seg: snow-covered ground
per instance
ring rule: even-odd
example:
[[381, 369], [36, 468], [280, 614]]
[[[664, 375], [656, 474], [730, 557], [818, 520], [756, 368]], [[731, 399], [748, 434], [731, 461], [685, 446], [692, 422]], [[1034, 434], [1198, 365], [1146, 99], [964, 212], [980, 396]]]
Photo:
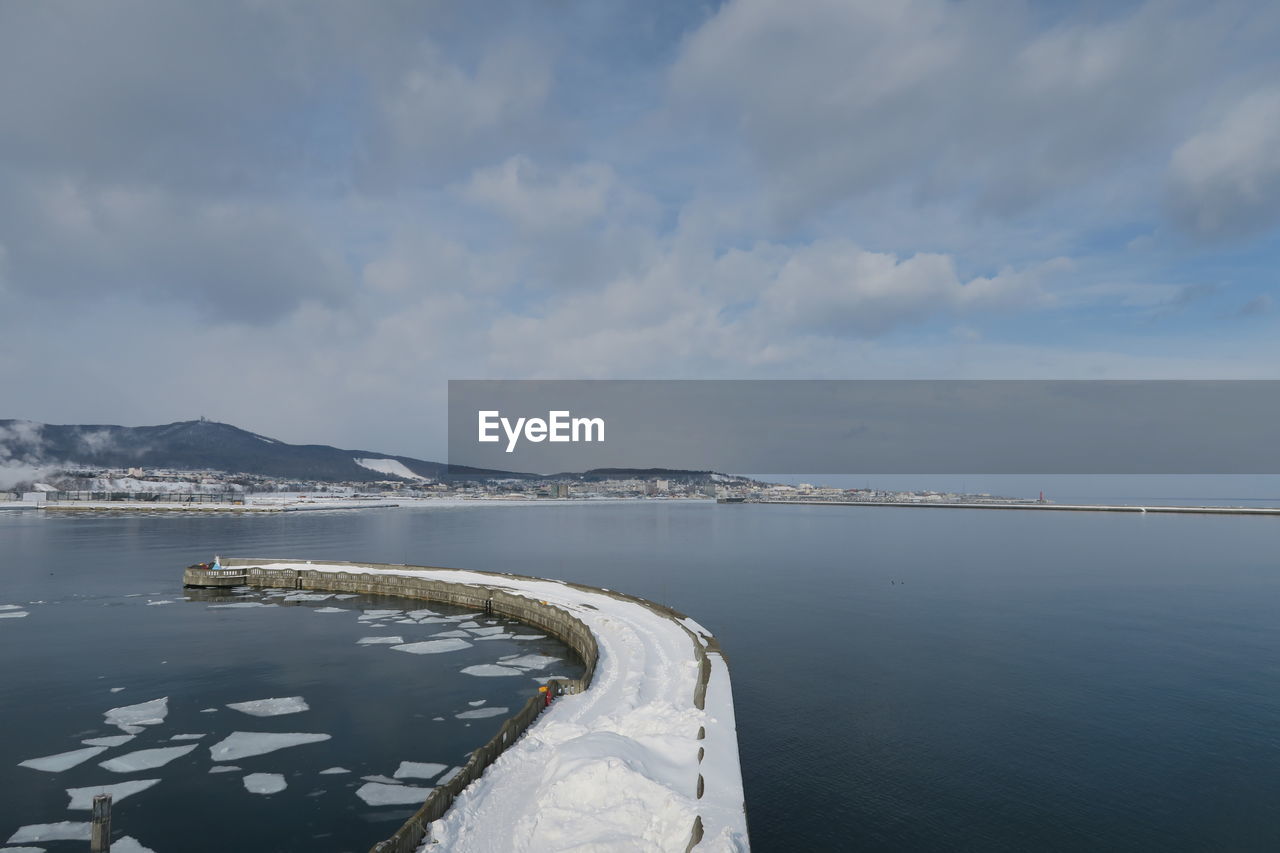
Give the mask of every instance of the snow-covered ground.
[[413, 480], [427, 479], [418, 475], [398, 460], [383, 458], [353, 458], [354, 462], [360, 466], [373, 471]]
[[[288, 562], [258, 563], [267, 568], [416, 576], [499, 588], [565, 608], [586, 624], [597, 638], [599, 656], [592, 686], [580, 695], [560, 697], [479, 779], [462, 792], [444, 818], [430, 825], [425, 851], [463, 851], [685, 851], [696, 818], [701, 818], [703, 837], [697, 851], [745, 851], [749, 849], [730, 678], [724, 660], [714, 652], [704, 710], [693, 704], [698, 668], [689, 629], [704, 643], [711, 634], [690, 618], [680, 623], [640, 603], [602, 591], [584, 591], [556, 581], [498, 576], [458, 570], [387, 569]], [[697, 794], [699, 775], [706, 781], [702, 798]]]

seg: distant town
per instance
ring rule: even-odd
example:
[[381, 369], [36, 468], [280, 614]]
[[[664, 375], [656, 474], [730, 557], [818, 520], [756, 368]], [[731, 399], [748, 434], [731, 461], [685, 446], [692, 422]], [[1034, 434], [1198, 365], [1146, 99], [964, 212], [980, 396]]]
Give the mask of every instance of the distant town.
[[810, 484], [786, 485], [715, 473], [690, 472], [682, 476], [650, 477], [603, 477], [596, 475], [559, 475], [543, 479], [436, 480], [424, 477], [352, 482], [331, 482], [218, 471], [70, 466], [43, 473], [42, 479], [19, 483], [10, 491], [0, 492], [0, 501], [21, 501], [32, 503], [95, 502], [127, 502], [243, 504], [257, 498], [278, 501], [287, 495], [309, 500], [425, 500], [442, 499], [495, 501], [634, 499], [687, 500], [718, 500], [726, 502], [957, 502], [1008, 502], [1012, 499], [983, 494], [836, 488]]

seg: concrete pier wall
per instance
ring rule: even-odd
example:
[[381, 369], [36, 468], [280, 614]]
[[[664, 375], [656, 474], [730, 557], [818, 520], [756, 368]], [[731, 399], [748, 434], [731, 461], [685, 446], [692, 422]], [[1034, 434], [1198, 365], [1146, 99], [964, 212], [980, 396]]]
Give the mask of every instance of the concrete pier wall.
[[[482, 584], [450, 582], [431, 578], [361, 572], [361, 568], [398, 570], [430, 569], [435, 567], [311, 561], [329, 567], [351, 566], [352, 571], [311, 571], [263, 567], [279, 560], [222, 559], [222, 572], [233, 573], [214, 579], [209, 571], [191, 567], [184, 572], [184, 583], [203, 586], [234, 579], [236, 585], [392, 596], [462, 606], [515, 619], [561, 640], [581, 657], [586, 669], [581, 679], [556, 679], [548, 684], [555, 696], [586, 691], [594, 676], [599, 653], [596, 638], [586, 625], [563, 608]], [[493, 738], [474, 752], [458, 774], [433, 790], [421, 807], [391, 837], [373, 847], [370, 853], [413, 853], [422, 842], [429, 824], [443, 816], [460, 792], [482, 775], [495, 759], [529, 727], [545, 706], [540, 695], [535, 693], [517, 713], [505, 721]], [[702, 674], [695, 695], [695, 704], [702, 709], [710, 667], [704, 646], [689, 632]], [[572, 585], [578, 588], [658, 607], [642, 600], [589, 587]], [[466, 571], [493, 577], [496, 587], [502, 579], [520, 576]], [[685, 618], [669, 608], [660, 608], [665, 616]]]

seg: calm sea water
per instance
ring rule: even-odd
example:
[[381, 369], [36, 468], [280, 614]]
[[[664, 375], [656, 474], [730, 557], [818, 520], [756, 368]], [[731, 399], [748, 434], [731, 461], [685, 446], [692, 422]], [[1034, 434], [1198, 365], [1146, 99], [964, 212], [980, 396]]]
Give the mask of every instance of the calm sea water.
[[[1280, 850], [1280, 661], [1280, 519], [649, 503], [500, 506], [247, 516], [0, 516], [0, 600], [80, 601], [145, 591], [177, 596], [180, 566], [214, 553], [419, 563], [510, 571], [581, 581], [628, 591], [681, 608], [717, 633], [731, 660], [751, 838], [755, 850]], [[243, 698], [303, 694], [330, 709], [321, 728], [353, 756], [373, 754], [360, 773], [389, 773], [396, 760], [454, 761], [483, 738], [453, 718], [463, 698], [513, 704], [502, 679], [471, 679], [458, 694], [406, 676], [421, 660], [394, 672], [359, 665], [412, 657], [355, 648], [353, 624], [295, 607], [213, 611], [186, 605], [96, 607], [131, 618], [90, 618], [88, 605], [36, 606], [21, 624], [0, 624], [0, 785], [11, 790], [16, 760], [57, 751], [116, 701], [104, 685], [128, 678], [170, 691]], [[374, 809], [310, 813], [273, 795], [243, 816], [244, 826], [274, 825], [279, 835], [354, 832]], [[459, 738], [448, 760], [411, 747], [435, 726], [451, 725]], [[217, 776], [197, 778], [182, 795], [206, 819], [212, 789]], [[63, 819], [66, 783], [40, 801], [39, 820]], [[30, 819], [0, 804], [0, 833]], [[440, 654], [440, 684], [455, 685], [458, 667]], [[164, 784], [120, 804], [119, 813], [161, 791]], [[206, 731], [188, 718], [165, 728]], [[59, 704], [94, 710], [71, 719]], [[309, 794], [313, 774], [288, 789]], [[119, 697], [153, 698], [132, 686]]]

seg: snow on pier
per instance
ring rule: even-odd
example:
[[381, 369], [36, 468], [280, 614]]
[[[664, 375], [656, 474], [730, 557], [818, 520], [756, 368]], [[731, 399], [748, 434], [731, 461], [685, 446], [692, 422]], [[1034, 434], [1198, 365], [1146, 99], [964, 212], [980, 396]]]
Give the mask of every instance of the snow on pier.
[[587, 626], [597, 640], [598, 656], [593, 680], [586, 692], [559, 697], [479, 778], [460, 793], [444, 816], [430, 824], [422, 851], [538, 851], [566, 849], [636, 851], [745, 851], [749, 849], [729, 671], [710, 633], [693, 620], [638, 599], [608, 591], [555, 581], [461, 570], [295, 562], [237, 560], [263, 569], [407, 576], [501, 590], [564, 609]]

